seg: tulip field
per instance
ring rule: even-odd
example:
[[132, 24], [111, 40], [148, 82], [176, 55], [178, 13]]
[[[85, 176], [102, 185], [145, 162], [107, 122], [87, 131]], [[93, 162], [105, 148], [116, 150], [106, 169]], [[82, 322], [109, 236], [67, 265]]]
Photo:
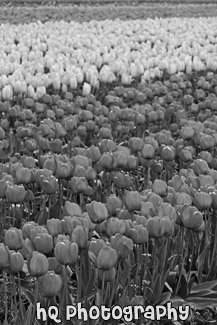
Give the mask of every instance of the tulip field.
[[155, 4], [87, 6], [36, 6], [27, 1], [27, 6], [14, 6], [12, 1], [0, 10], [0, 246], [0, 325], [51, 325], [55, 324], [72, 325], [191, 325], [217, 324], [217, 4], [176, 4], [166, 3]]

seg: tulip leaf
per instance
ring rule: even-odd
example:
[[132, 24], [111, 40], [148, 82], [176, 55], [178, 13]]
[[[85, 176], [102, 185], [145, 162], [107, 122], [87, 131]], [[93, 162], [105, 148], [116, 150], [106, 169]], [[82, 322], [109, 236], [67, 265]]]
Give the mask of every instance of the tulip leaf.
[[22, 287], [21, 288], [23, 293], [27, 299], [30, 303], [30, 304], [34, 305], [34, 296], [29, 290], [25, 289]]
[[19, 316], [18, 315], [11, 321], [11, 325], [22, 325], [22, 322]]
[[208, 289], [210, 290], [217, 291], [217, 280], [213, 280], [213, 281], [204, 282], [193, 286], [191, 291], [191, 295], [193, 293], [198, 293], [199, 296], [200, 294], [200, 292], [204, 290], [208, 290]]
[[22, 220], [21, 216], [17, 215], [14, 223], [14, 227], [18, 228], [16, 229], [21, 229], [22, 227]]
[[[216, 298], [217, 300], [217, 292], [210, 290], [205, 290], [201, 292], [199, 296], [200, 297], [203, 298], [201, 297], [208, 298]], [[198, 297], [198, 295], [194, 294], [191, 294], [187, 297], [190, 298]]]
[[178, 294], [182, 297], [186, 297], [188, 294], [188, 289], [186, 276], [183, 272], [181, 275], [181, 277], [180, 286], [178, 290]]
[[196, 309], [196, 307], [194, 303], [192, 302], [188, 302], [180, 297], [178, 296], [173, 296], [172, 298], [171, 296], [170, 303], [171, 301], [172, 305], [174, 308], [178, 308], [180, 306], [184, 306], [189, 305], [191, 308]]
[[88, 296], [89, 294], [93, 293], [93, 291], [95, 280], [95, 270], [92, 270], [91, 273], [90, 277], [84, 292], [84, 296]]
[[58, 199], [51, 207], [49, 212], [49, 216], [50, 220], [51, 218], [60, 219], [60, 215], [61, 209], [60, 202]]
[[167, 303], [169, 301], [170, 301], [172, 293], [170, 292], [164, 292], [164, 294], [163, 292], [155, 303], [154, 305], [156, 306], [157, 305], [163, 305]]
[[34, 286], [32, 282], [30, 280], [20, 279], [21, 288], [24, 289], [30, 290], [34, 288]]
[[211, 307], [217, 307], [217, 298], [213, 298], [197, 297], [189, 297], [184, 300], [187, 302], [189, 302], [195, 304], [195, 308], [198, 310], [200, 310]]
[[31, 323], [33, 309], [33, 305], [31, 302], [27, 310], [23, 324], [26, 325], [30, 325]]
[[94, 253], [90, 251], [88, 251], [88, 255], [92, 262], [96, 265], [97, 265], [97, 259]]

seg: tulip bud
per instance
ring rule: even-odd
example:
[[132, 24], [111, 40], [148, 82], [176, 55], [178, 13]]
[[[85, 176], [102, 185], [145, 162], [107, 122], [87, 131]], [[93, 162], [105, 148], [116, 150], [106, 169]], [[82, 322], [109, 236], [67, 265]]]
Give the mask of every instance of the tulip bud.
[[24, 253], [28, 254], [32, 254], [35, 250], [35, 248], [32, 242], [29, 238], [26, 238], [24, 242], [24, 244], [23, 249]]
[[97, 173], [95, 169], [89, 166], [88, 167], [85, 172], [85, 176], [88, 181], [94, 181], [97, 177]]
[[206, 134], [204, 134], [200, 137], [199, 142], [199, 144], [202, 150], [207, 150], [208, 148], [208, 150], [213, 148], [215, 144], [214, 138], [210, 135]]
[[172, 222], [170, 218], [166, 217], [162, 217], [159, 219], [160, 225], [160, 235], [163, 236], [172, 235], [174, 231], [174, 227]]
[[201, 174], [209, 174], [210, 170], [210, 169], [206, 161], [201, 159], [197, 159], [195, 160], [194, 161], [192, 165], [191, 163], [191, 167], [197, 176], [199, 176]]
[[113, 167], [114, 158], [112, 154], [113, 153], [103, 153], [101, 157], [100, 158], [99, 162], [102, 167], [106, 170], [111, 170]]
[[179, 205], [185, 205], [190, 206], [192, 203], [192, 197], [186, 193], [176, 193], [176, 204]]
[[62, 230], [61, 225], [61, 220], [53, 218], [52, 218], [48, 220], [47, 221], [47, 228], [50, 235], [53, 236], [53, 237], [59, 235], [57, 234], [61, 234]]
[[107, 222], [106, 230], [109, 236], [112, 236], [118, 233], [123, 234], [125, 233], [126, 229], [126, 225], [124, 221], [119, 219], [115, 217], [116, 218], [109, 218]]
[[210, 185], [208, 186], [214, 186], [214, 182], [215, 184], [213, 177], [209, 175], [206, 175], [203, 174], [199, 175], [200, 188], [202, 186]]
[[17, 168], [16, 173], [16, 177], [17, 183], [21, 183], [26, 184], [30, 183], [32, 179], [32, 175], [30, 170], [28, 168], [22, 167], [21, 168]]
[[46, 233], [42, 233], [37, 235], [36, 236], [33, 243], [38, 251], [44, 254], [48, 254], [52, 251], [53, 247], [53, 240], [52, 236]]
[[36, 185], [40, 185], [41, 181], [42, 181], [43, 177], [41, 179], [41, 176], [44, 176], [45, 178], [52, 175], [52, 171], [47, 169], [37, 169], [35, 172], [34, 177], [34, 181], [38, 184]]
[[65, 204], [65, 206], [64, 206], [66, 214], [72, 217], [77, 216], [81, 216], [82, 214], [81, 208], [75, 203], [71, 203], [73, 202], [66, 201]]
[[181, 213], [181, 220], [183, 224], [186, 228], [193, 229], [193, 230], [198, 228], [199, 227], [200, 227], [203, 222], [203, 217], [201, 213], [199, 212], [197, 208], [192, 206], [187, 206], [189, 207], [184, 207], [184, 208]]
[[34, 226], [31, 230], [30, 228], [30, 238], [33, 243], [34, 243], [34, 241], [37, 235], [38, 236], [40, 234], [44, 233], [48, 234], [48, 230], [43, 226], [39, 226], [38, 225]]
[[180, 159], [184, 162], [189, 162], [193, 160], [192, 153], [191, 154], [190, 150], [183, 149], [180, 153]]
[[197, 192], [197, 190], [194, 194], [194, 198], [193, 200], [196, 207], [201, 210], [209, 209], [212, 203], [212, 199], [210, 195], [208, 193], [202, 192]]
[[71, 162], [63, 163], [57, 160], [56, 163], [56, 168], [55, 175], [58, 179], [62, 179], [67, 178], [71, 175], [72, 169], [72, 165], [69, 163]]
[[167, 193], [167, 183], [164, 181], [156, 179], [153, 184], [152, 187], [153, 192], [158, 195], [162, 197], [165, 197]]
[[148, 231], [149, 237], [158, 238], [161, 236], [160, 227], [160, 223], [159, 219], [161, 218], [154, 217], [149, 219], [148, 218], [146, 226]]
[[87, 191], [88, 187], [88, 183], [86, 178], [84, 177], [72, 177], [69, 183], [70, 187], [74, 193], [85, 193], [83, 192]]
[[9, 228], [6, 232], [4, 237], [4, 241], [5, 245], [7, 245], [10, 250], [16, 250], [16, 251], [22, 248], [23, 246], [23, 239], [22, 232], [19, 228], [19, 230], [16, 228]]
[[138, 167], [139, 162], [138, 157], [133, 156], [135, 155], [129, 155], [131, 156], [127, 156], [128, 168], [130, 170], [136, 170]]
[[98, 269], [107, 270], [111, 270], [115, 265], [117, 261], [117, 254], [115, 250], [109, 246], [104, 246], [106, 247], [102, 247], [98, 255], [97, 260], [97, 267]]
[[58, 236], [54, 238], [54, 247], [55, 247], [57, 243], [62, 242], [66, 242], [64, 241], [68, 242], [69, 240], [69, 236], [67, 235], [59, 234]]
[[141, 206], [141, 197], [139, 193], [140, 192], [134, 191], [127, 191], [124, 199], [125, 205], [127, 209], [131, 212], [133, 211], [140, 210]]
[[24, 264], [24, 259], [20, 252], [14, 252], [10, 254], [10, 265], [9, 265], [11, 273], [13, 274], [17, 274], [17, 273], [21, 272]]
[[91, 159], [92, 162], [95, 163], [100, 159], [101, 155], [99, 148], [92, 145], [90, 148], [86, 149], [85, 155], [90, 159]]
[[125, 258], [132, 252], [133, 248], [133, 241], [129, 238], [120, 234], [115, 234], [117, 235], [113, 236], [110, 238], [111, 246], [117, 253], [119, 258]]
[[38, 252], [33, 252], [32, 256], [29, 262], [29, 271], [31, 275], [37, 277], [46, 274], [46, 273], [48, 270], [49, 265], [48, 260], [46, 256]]
[[108, 211], [106, 207], [103, 203], [95, 201], [90, 202], [92, 203], [86, 205], [86, 209], [92, 222], [95, 223], [99, 223], [107, 219], [108, 217]]
[[155, 213], [155, 209], [153, 203], [152, 203], [149, 201], [145, 202], [141, 202], [141, 211], [142, 215], [147, 217], [147, 216], [151, 215], [149, 216], [153, 216], [157, 213]]
[[49, 267], [48, 271], [52, 271], [58, 274], [61, 274], [62, 270], [62, 265], [57, 261], [56, 257], [49, 257], [48, 259]]
[[116, 194], [111, 194], [107, 199], [106, 203], [106, 207], [110, 216], [112, 216], [116, 214], [116, 210], [119, 209], [121, 209], [123, 205], [122, 200], [115, 195]]
[[129, 139], [129, 147], [133, 154], [134, 153], [135, 153], [139, 151], [143, 151], [142, 150], [144, 146], [144, 143], [142, 139], [137, 137], [133, 137]]
[[142, 244], [149, 241], [149, 237], [147, 228], [146, 228], [142, 225], [138, 225], [137, 223], [131, 230], [130, 228], [129, 235], [131, 239], [132, 239], [134, 244]]
[[184, 126], [181, 128], [181, 136], [184, 140], [191, 139], [194, 135], [194, 129], [192, 127]]
[[144, 146], [142, 150], [142, 154], [143, 158], [148, 159], [153, 159], [155, 155], [155, 151], [154, 147], [150, 144], [144, 144]]
[[48, 272], [40, 277], [39, 276], [38, 283], [38, 289], [40, 294], [44, 297], [49, 298], [54, 297], [58, 294], [62, 287], [63, 282], [61, 277], [57, 274], [56, 274], [52, 271], [48, 271]]
[[28, 157], [29, 156], [25, 157], [25, 158], [23, 162], [23, 166], [30, 169], [35, 167], [35, 159], [32, 157], [30, 156]]
[[1, 271], [8, 266], [9, 260], [9, 253], [7, 249], [4, 245], [5, 244], [0, 243], [0, 271]]
[[77, 243], [72, 243], [68, 240], [67, 240], [63, 242], [57, 242], [57, 243], [54, 250], [54, 254], [58, 262], [63, 265], [70, 265], [76, 263], [76, 262], [78, 258], [78, 247]]
[[23, 202], [24, 201], [26, 192], [24, 186], [22, 185], [9, 185], [7, 188], [6, 193], [6, 197], [9, 202], [10, 203], [15, 204], [19, 204]]
[[83, 85], [82, 94], [84, 96], [88, 96], [90, 94], [91, 90], [91, 85], [85, 82]]
[[81, 226], [82, 224], [81, 218], [78, 218], [69, 216], [65, 216], [61, 221], [61, 226], [62, 232], [68, 235], [71, 235], [73, 230], [78, 226]]
[[176, 210], [170, 203], [166, 202], [162, 203], [159, 207], [158, 212], [158, 216], [161, 217], [170, 217], [168, 218], [172, 221], [176, 221], [177, 216], [176, 211]]
[[73, 230], [71, 238], [72, 242], [78, 243], [77, 244], [80, 249], [81, 247], [81, 249], [86, 247], [87, 245], [88, 238], [86, 230], [81, 226], [78, 226]]
[[46, 176], [48, 177], [43, 176], [42, 175], [40, 184], [41, 188], [44, 192], [45, 193], [49, 195], [53, 194], [57, 192], [59, 187], [58, 186], [58, 182], [55, 176]]
[[171, 161], [175, 159], [175, 149], [173, 147], [169, 146], [166, 146], [162, 149], [161, 154], [161, 158], [165, 161]]

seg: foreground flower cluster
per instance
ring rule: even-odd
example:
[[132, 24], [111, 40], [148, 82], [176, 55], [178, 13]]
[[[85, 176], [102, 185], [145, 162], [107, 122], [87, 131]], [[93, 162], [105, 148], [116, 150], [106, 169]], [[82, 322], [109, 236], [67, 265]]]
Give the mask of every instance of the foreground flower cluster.
[[196, 20], [184, 20], [181, 27], [177, 19], [140, 22], [92, 22], [88, 24], [64, 23], [31, 24], [27, 31], [25, 26], [1, 26], [2, 58], [1, 72], [0, 133], [0, 273], [0, 294], [6, 304], [0, 306], [0, 322], [34, 324], [36, 303], [40, 301], [41, 307], [58, 306], [63, 323], [68, 324], [64, 318], [66, 306], [80, 302], [88, 311], [92, 305], [103, 306], [163, 305], [170, 301], [176, 306], [188, 304], [193, 311], [216, 306], [216, 262], [217, 158], [216, 154], [217, 106], [217, 78], [215, 56], [215, 20], [209, 19]]

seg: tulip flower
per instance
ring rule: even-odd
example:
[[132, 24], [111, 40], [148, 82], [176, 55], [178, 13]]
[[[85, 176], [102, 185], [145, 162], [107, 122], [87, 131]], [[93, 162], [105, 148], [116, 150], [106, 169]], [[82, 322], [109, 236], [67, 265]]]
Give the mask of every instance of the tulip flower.
[[97, 260], [97, 268], [100, 269], [109, 271], [110, 270], [114, 267], [117, 261], [117, 254], [115, 250], [109, 246], [104, 246], [106, 247], [102, 247], [98, 255]]
[[37, 237], [34, 238], [34, 242], [33, 242], [35, 246], [38, 251], [44, 254], [50, 254], [53, 248], [53, 240], [52, 236], [46, 233], [42, 233], [35, 236]]
[[0, 269], [1, 271], [8, 266], [9, 262], [9, 252], [5, 246], [3, 245], [5, 244], [0, 243]]
[[14, 252], [10, 254], [10, 262], [9, 267], [12, 274], [16, 274], [20, 272], [21, 272], [22, 269], [24, 264], [24, 259], [20, 252]]
[[140, 210], [141, 206], [141, 198], [140, 194], [136, 191], [127, 191], [125, 195], [124, 201], [127, 209], [132, 212], [133, 211]]
[[95, 201], [90, 202], [92, 203], [86, 205], [86, 209], [92, 222], [95, 223], [99, 223], [107, 219], [108, 217], [108, 211], [106, 207], [103, 203]]
[[19, 228], [19, 230], [16, 228], [9, 228], [6, 232], [4, 237], [4, 241], [5, 245], [7, 245], [10, 250], [16, 250], [16, 251], [23, 247], [23, 239], [22, 232]]
[[58, 262], [63, 265], [70, 265], [76, 263], [76, 262], [78, 258], [78, 247], [77, 243], [72, 243], [68, 240], [63, 241], [57, 242], [57, 243], [54, 250], [54, 254]]
[[81, 247], [81, 249], [86, 247], [87, 245], [88, 238], [86, 230], [81, 226], [77, 226], [73, 231], [71, 237], [72, 242], [78, 243], [77, 244], [80, 249]]
[[30, 274], [36, 277], [38, 277], [44, 275], [48, 271], [49, 265], [48, 261], [46, 257], [46, 256], [41, 253], [37, 252], [33, 252], [31, 259], [30, 257], [29, 266], [29, 270]]
[[61, 279], [60, 275], [56, 274], [52, 271], [48, 271], [47, 273], [39, 277], [38, 282], [38, 289], [40, 294], [44, 297], [49, 298], [57, 296], [57, 295], [61, 289], [63, 284], [62, 277]]
[[114, 216], [116, 214], [116, 210], [119, 209], [121, 209], [123, 205], [122, 200], [115, 195], [113, 194], [111, 194], [107, 199], [106, 203], [106, 207], [110, 216]]
[[6, 197], [9, 202], [13, 204], [19, 204], [23, 202], [24, 201], [26, 192], [24, 186], [22, 185], [9, 185], [7, 188], [6, 193]]

